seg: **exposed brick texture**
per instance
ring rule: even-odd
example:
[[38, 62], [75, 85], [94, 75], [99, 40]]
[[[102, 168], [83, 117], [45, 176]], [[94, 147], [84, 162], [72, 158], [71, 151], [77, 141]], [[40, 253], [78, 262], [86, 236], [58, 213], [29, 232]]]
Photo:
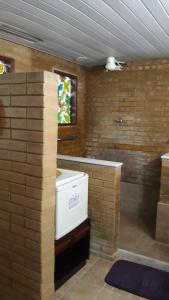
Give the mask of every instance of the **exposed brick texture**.
[[[87, 114], [86, 112], [87, 135], [86, 148], [87, 152], [87, 156], [102, 159], [106, 159], [116, 161], [120, 161], [124, 163], [122, 171], [122, 201], [121, 209], [126, 212], [130, 212], [136, 215], [141, 214], [155, 217], [157, 202], [159, 197], [160, 177], [160, 155], [169, 151], [169, 137], [168, 133], [169, 121], [169, 88], [168, 84], [169, 70], [169, 59], [163, 59], [159, 60], [145, 60], [128, 63], [128, 67], [120, 72], [106, 72], [101, 68], [94, 68], [89, 70], [87, 76], [86, 100]], [[122, 123], [117, 121], [123, 119]]]
[[0, 299], [5, 300], [51, 300], [54, 293], [54, 218], [55, 192], [56, 170], [57, 135], [56, 110], [56, 75], [48, 72], [35, 73], [9, 74], [0, 78], [0, 191]]
[[162, 158], [162, 164], [161, 177], [160, 196], [160, 200], [158, 204], [157, 213], [156, 236], [156, 239], [162, 242], [164, 242], [169, 243], [169, 160], [164, 158]]
[[[15, 59], [15, 72], [24, 72], [41, 71], [45, 70], [53, 72], [54, 69], [60, 70], [60, 71], [72, 74], [77, 76], [78, 84], [77, 95], [78, 93], [77, 114], [77, 124], [70, 126], [59, 126], [58, 135], [62, 140], [58, 142], [58, 153], [63, 154], [81, 156], [85, 156], [85, 68], [78, 65], [57, 57], [35, 50], [1, 39], [0, 40], [0, 54], [4, 56], [11, 57]], [[30, 92], [36, 94], [38, 93], [38, 89], [41, 89], [41, 86], [36, 84], [36, 90], [33, 91], [34, 84], [31, 83], [27, 85], [27, 96]], [[22, 83], [19, 88], [17, 95], [24, 95], [25, 90], [24, 79], [19, 77], [21, 75], [18, 75], [18, 80]], [[2, 86], [0, 88], [2, 96], [4, 90], [5, 95], [8, 95], [9, 95], [10, 91], [7, 92], [7, 88]], [[18, 86], [12, 86], [11, 93], [15, 93]], [[28, 101], [25, 99], [31, 100], [28, 95], [23, 101]], [[34, 108], [34, 100], [32, 97], [32, 105]], [[7, 102], [7, 96], [3, 101]], [[14, 98], [13, 101], [20, 101], [18, 100]], [[16, 114], [20, 114], [19, 109]], [[48, 91], [50, 93], [50, 86]], [[35, 101], [42, 101], [40, 99]], [[11, 110], [7, 113], [10, 114]], [[31, 110], [31, 114], [34, 112]], [[33, 79], [36, 81], [36, 78]], [[33, 111], [36, 113], [36, 110]], [[47, 101], [50, 99], [46, 99]], [[39, 110], [38, 108], [37, 114]]]
[[80, 171], [87, 173], [89, 176], [89, 216], [91, 219], [91, 240], [90, 244], [92, 252], [107, 257], [113, 257], [117, 250], [117, 242], [119, 219], [119, 207], [120, 189], [121, 171], [121, 167], [116, 168], [86, 163], [73, 162], [71, 161], [58, 159], [58, 167], [68, 169]]

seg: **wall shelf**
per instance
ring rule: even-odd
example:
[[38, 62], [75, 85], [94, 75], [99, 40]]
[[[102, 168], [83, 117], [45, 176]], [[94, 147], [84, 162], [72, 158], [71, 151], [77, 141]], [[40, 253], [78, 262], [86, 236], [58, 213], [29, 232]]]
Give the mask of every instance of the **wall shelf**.
[[83, 266], [86, 264], [86, 260], [89, 259], [90, 236], [90, 221], [88, 218], [87, 220], [83, 222], [83, 223], [73, 230], [68, 234], [62, 238], [58, 240], [55, 240], [55, 288], [57, 289]]

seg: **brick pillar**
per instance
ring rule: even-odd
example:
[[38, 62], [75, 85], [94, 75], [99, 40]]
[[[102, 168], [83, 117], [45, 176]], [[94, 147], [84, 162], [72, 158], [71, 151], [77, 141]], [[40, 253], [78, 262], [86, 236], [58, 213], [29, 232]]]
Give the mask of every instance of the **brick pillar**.
[[40, 72], [38, 73], [9, 74], [0, 78], [0, 299], [23, 300], [48, 300], [53, 298], [54, 290], [54, 217], [55, 195], [56, 168], [57, 134], [57, 111], [56, 75], [48, 72]]
[[160, 196], [160, 201], [158, 202], [157, 211], [157, 215], [156, 234], [156, 239], [162, 242], [169, 243], [169, 153], [166, 153], [168, 154], [162, 156], [162, 160], [161, 177]]

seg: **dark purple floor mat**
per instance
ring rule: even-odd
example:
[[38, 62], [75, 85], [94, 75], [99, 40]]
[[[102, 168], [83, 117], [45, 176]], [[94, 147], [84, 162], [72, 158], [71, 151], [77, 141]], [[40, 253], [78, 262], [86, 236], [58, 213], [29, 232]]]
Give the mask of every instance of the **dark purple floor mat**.
[[114, 264], [108, 273], [105, 279], [106, 283], [110, 285], [147, 299], [152, 300], [169, 300], [169, 273], [164, 271], [159, 270], [143, 265], [123, 260], [119, 260]]

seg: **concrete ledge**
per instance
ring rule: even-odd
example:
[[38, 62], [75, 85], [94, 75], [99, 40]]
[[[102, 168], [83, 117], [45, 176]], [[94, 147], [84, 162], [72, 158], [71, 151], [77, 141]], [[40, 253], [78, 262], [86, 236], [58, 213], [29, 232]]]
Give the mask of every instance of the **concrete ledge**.
[[90, 158], [76, 157], [64, 155], [57, 155], [57, 159], [64, 160], [72, 161], [82, 163], [94, 164], [104, 166], [108, 166], [116, 168], [120, 167], [124, 164], [120, 162], [109, 161], [103, 160], [92, 159]]
[[167, 153], [162, 155], [161, 158], [162, 159], [169, 159], [169, 152]]

